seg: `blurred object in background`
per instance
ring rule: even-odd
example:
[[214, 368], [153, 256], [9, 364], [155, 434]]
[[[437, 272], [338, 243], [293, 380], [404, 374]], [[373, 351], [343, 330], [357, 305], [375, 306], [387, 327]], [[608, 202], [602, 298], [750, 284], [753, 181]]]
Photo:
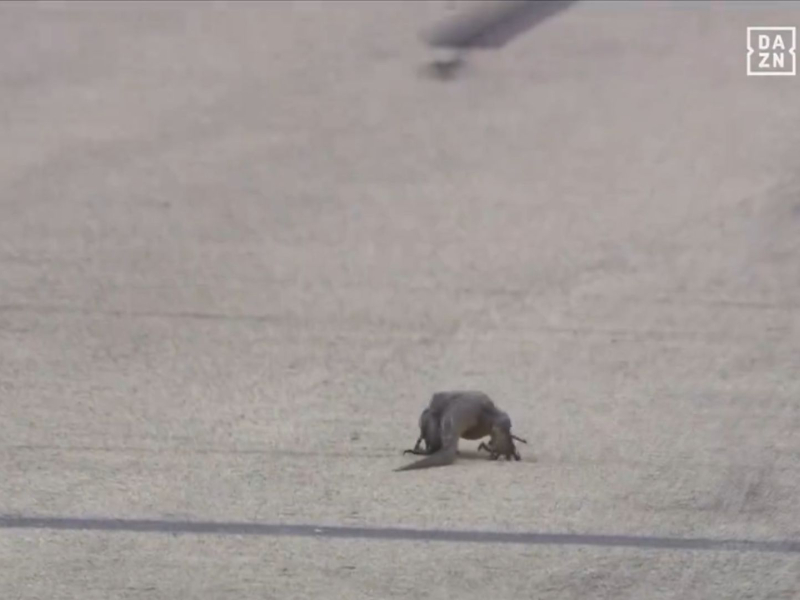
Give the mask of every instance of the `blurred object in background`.
[[437, 56], [430, 64], [432, 74], [443, 79], [451, 79], [464, 64], [467, 50], [475, 48], [501, 48], [513, 38], [570, 6], [576, 0], [525, 0], [509, 2], [494, 2], [470, 6], [469, 12], [461, 14], [442, 23], [423, 35], [423, 39], [436, 50]]

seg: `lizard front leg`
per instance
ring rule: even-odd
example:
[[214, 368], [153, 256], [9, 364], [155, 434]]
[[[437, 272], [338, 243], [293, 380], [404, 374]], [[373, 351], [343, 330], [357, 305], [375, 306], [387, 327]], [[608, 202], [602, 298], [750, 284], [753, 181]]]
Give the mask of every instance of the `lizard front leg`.
[[498, 460], [499, 455], [494, 449], [485, 443], [481, 442], [478, 447], [478, 451], [482, 450], [486, 450], [490, 455], [491, 460]]

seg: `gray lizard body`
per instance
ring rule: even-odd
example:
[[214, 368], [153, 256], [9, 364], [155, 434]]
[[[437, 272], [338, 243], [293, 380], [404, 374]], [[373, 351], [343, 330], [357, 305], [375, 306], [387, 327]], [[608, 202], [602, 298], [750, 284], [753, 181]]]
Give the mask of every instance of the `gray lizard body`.
[[[408, 453], [426, 455], [426, 458], [397, 469], [401, 471], [447, 465], [455, 460], [458, 450], [458, 442], [460, 438], [475, 440], [491, 435], [489, 445], [483, 444], [478, 449], [487, 449], [495, 460], [500, 455], [521, 460], [514, 444], [514, 439], [527, 443], [511, 433], [511, 420], [507, 413], [497, 408], [493, 402], [485, 393], [477, 391], [453, 391], [434, 394], [427, 408], [423, 410], [419, 421], [420, 435], [413, 449], [403, 452]], [[419, 448], [424, 440], [425, 450]]]

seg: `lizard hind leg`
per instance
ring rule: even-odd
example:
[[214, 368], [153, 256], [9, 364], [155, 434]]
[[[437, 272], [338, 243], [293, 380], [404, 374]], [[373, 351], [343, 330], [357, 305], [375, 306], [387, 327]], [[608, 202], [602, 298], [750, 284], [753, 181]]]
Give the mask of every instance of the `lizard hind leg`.
[[455, 461], [458, 451], [458, 445], [459, 433], [455, 428], [454, 420], [452, 415], [448, 415], [448, 418], [442, 419], [441, 431], [441, 435], [436, 441], [438, 449], [419, 461], [406, 465], [394, 470], [397, 471], [403, 471], [442, 466], [451, 464]]
[[423, 440], [423, 436], [420, 436], [415, 445], [413, 449], [408, 449], [403, 451], [403, 455], [410, 453], [413, 454], [426, 454], [428, 453], [420, 449], [421, 444]]

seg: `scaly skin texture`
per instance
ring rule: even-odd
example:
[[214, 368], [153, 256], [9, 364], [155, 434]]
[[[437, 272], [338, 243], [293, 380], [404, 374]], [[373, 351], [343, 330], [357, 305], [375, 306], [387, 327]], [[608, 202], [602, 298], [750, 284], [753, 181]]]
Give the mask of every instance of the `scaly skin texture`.
[[[414, 448], [403, 452], [427, 456], [421, 460], [394, 470], [401, 471], [448, 465], [454, 461], [458, 452], [458, 442], [460, 438], [475, 440], [491, 435], [489, 445], [483, 444], [479, 447], [490, 452], [494, 460], [500, 455], [521, 460], [514, 444], [514, 439], [527, 443], [511, 433], [511, 420], [507, 413], [497, 408], [493, 402], [485, 393], [477, 391], [453, 391], [435, 393], [428, 406], [422, 413], [419, 420], [420, 434]], [[424, 440], [426, 449], [421, 449], [421, 445]]]

